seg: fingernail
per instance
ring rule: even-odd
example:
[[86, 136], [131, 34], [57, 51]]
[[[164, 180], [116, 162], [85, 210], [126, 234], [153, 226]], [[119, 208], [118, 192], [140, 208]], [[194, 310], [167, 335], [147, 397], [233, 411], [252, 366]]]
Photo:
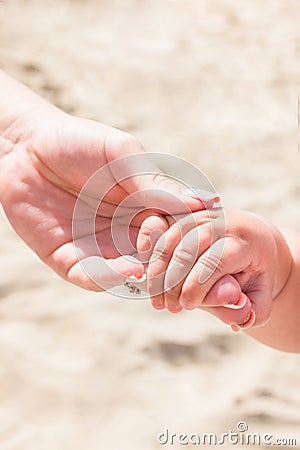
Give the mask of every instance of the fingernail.
[[239, 300], [236, 304], [232, 303], [233, 304], [226, 304], [222, 306], [229, 309], [237, 310], [239, 310], [241, 309], [245, 306], [247, 302], [247, 298], [245, 294], [241, 292]]
[[256, 315], [254, 311], [253, 312], [252, 308], [249, 314], [245, 320], [245, 322], [241, 324], [232, 325], [232, 327], [236, 327], [240, 330], [243, 330], [251, 328], [254, 324], [256, 319]]

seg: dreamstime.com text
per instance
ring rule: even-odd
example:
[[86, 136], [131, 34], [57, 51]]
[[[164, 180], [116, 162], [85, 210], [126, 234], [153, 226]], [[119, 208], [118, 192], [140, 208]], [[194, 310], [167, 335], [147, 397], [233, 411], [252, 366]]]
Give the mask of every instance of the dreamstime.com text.
[[157, 436], [158, 441], [162, 446], [169, 445], [181, 445], [185, 446], [189, 445], [198, 446], [211, 446], [234, 445], [251, 446], [256, 445], [269, 446], [297, 446], [297, 439], [290, 437], [277, 437], [269, 433], [248, 432], [249, 427], [247, 423], [243, 421], [237, 423], [235, 431], [231, 430], [220, 434], [212, 433], [204, 433], [200, 434], [196, 433], [192, 433], [188, 434], [183, 432], [177, 433], [172, 432], [167, 428]]

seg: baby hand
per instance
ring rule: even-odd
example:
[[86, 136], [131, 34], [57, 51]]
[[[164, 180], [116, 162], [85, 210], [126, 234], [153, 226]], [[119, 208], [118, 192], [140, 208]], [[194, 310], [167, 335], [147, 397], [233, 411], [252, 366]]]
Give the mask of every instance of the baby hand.
[[189, 310], [200, 308], [208, 310], [225, 323], [230, 324], [234, 330], [265, 324], [270, 315], [273, 299], [280, 289], [279, 285], [275, 281], [275, 273], [277, 269], [277, 256], [276, 233], [271, 225], [252, 214], [242, 211], [226, 212], [226, 228], [222, 209], [214, 209], [194, 213], [184, 217], [179, 217], [176, 222], [169, 217], [153, 216], [146, 219], [141, 228], [137, 243], [139, 252], [149, 260], [147, 275], [148, 281], [148, 288], [154, 308], [159, 309], [167, 308], [170, 312], [180, 312], [183, 308]]

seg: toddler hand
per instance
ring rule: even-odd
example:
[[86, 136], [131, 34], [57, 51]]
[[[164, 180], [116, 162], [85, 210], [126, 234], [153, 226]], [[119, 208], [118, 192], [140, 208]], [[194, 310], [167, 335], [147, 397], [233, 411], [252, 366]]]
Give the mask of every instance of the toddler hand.
[[[141, 228], [138, 239], [138, 248], [140, 252], [151, 252], [147, 273], [148, 281], [148, 288], [153, 306], [157, 309], [167, 308], [170, 312], [179, 312], [182, 308], [190, 310], [197, 308], [208, 309], [222, 321], [232, 326], [236, 330], [266, 323], [270, 315], [273, 299], [281, 289], [284, 283], [284, 276], [275, 277], [278, 266], [277, 240], [283, 237], [276, 228], [253, 214], [242, 211], [231, 211], [226, 213], [226, 236], [225, 231], [223, 213], [220, 208], [198, 212], [182, 218], [174, 222], [170, 217], [164, 218], [157, 216], [147, 218]], [[150, 242], [149, 237], [153, 228], [164, 233]]]

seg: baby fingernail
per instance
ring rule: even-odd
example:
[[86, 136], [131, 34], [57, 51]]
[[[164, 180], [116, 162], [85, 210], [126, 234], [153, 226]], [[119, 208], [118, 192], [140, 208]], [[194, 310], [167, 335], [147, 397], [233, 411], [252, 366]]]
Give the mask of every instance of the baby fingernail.
[[251, 309], [249, 314], [245, 320], [245, 322], [241, 324], [232, 325], [232, 327], [238, 327], [238, 329], [243, 329], [243, 330], [251, 328], [254, 324], [256, 319], [256, 315], [254, 311]]
[[247, 299], [246, 295], [243, 293], [241, 293], [239, 300], [236, 304], [232, 303], [233, 304], [226, 304], [222, 306], [229, 309], [231, 309], [238, 310], [243, 308], [246, 305]]

